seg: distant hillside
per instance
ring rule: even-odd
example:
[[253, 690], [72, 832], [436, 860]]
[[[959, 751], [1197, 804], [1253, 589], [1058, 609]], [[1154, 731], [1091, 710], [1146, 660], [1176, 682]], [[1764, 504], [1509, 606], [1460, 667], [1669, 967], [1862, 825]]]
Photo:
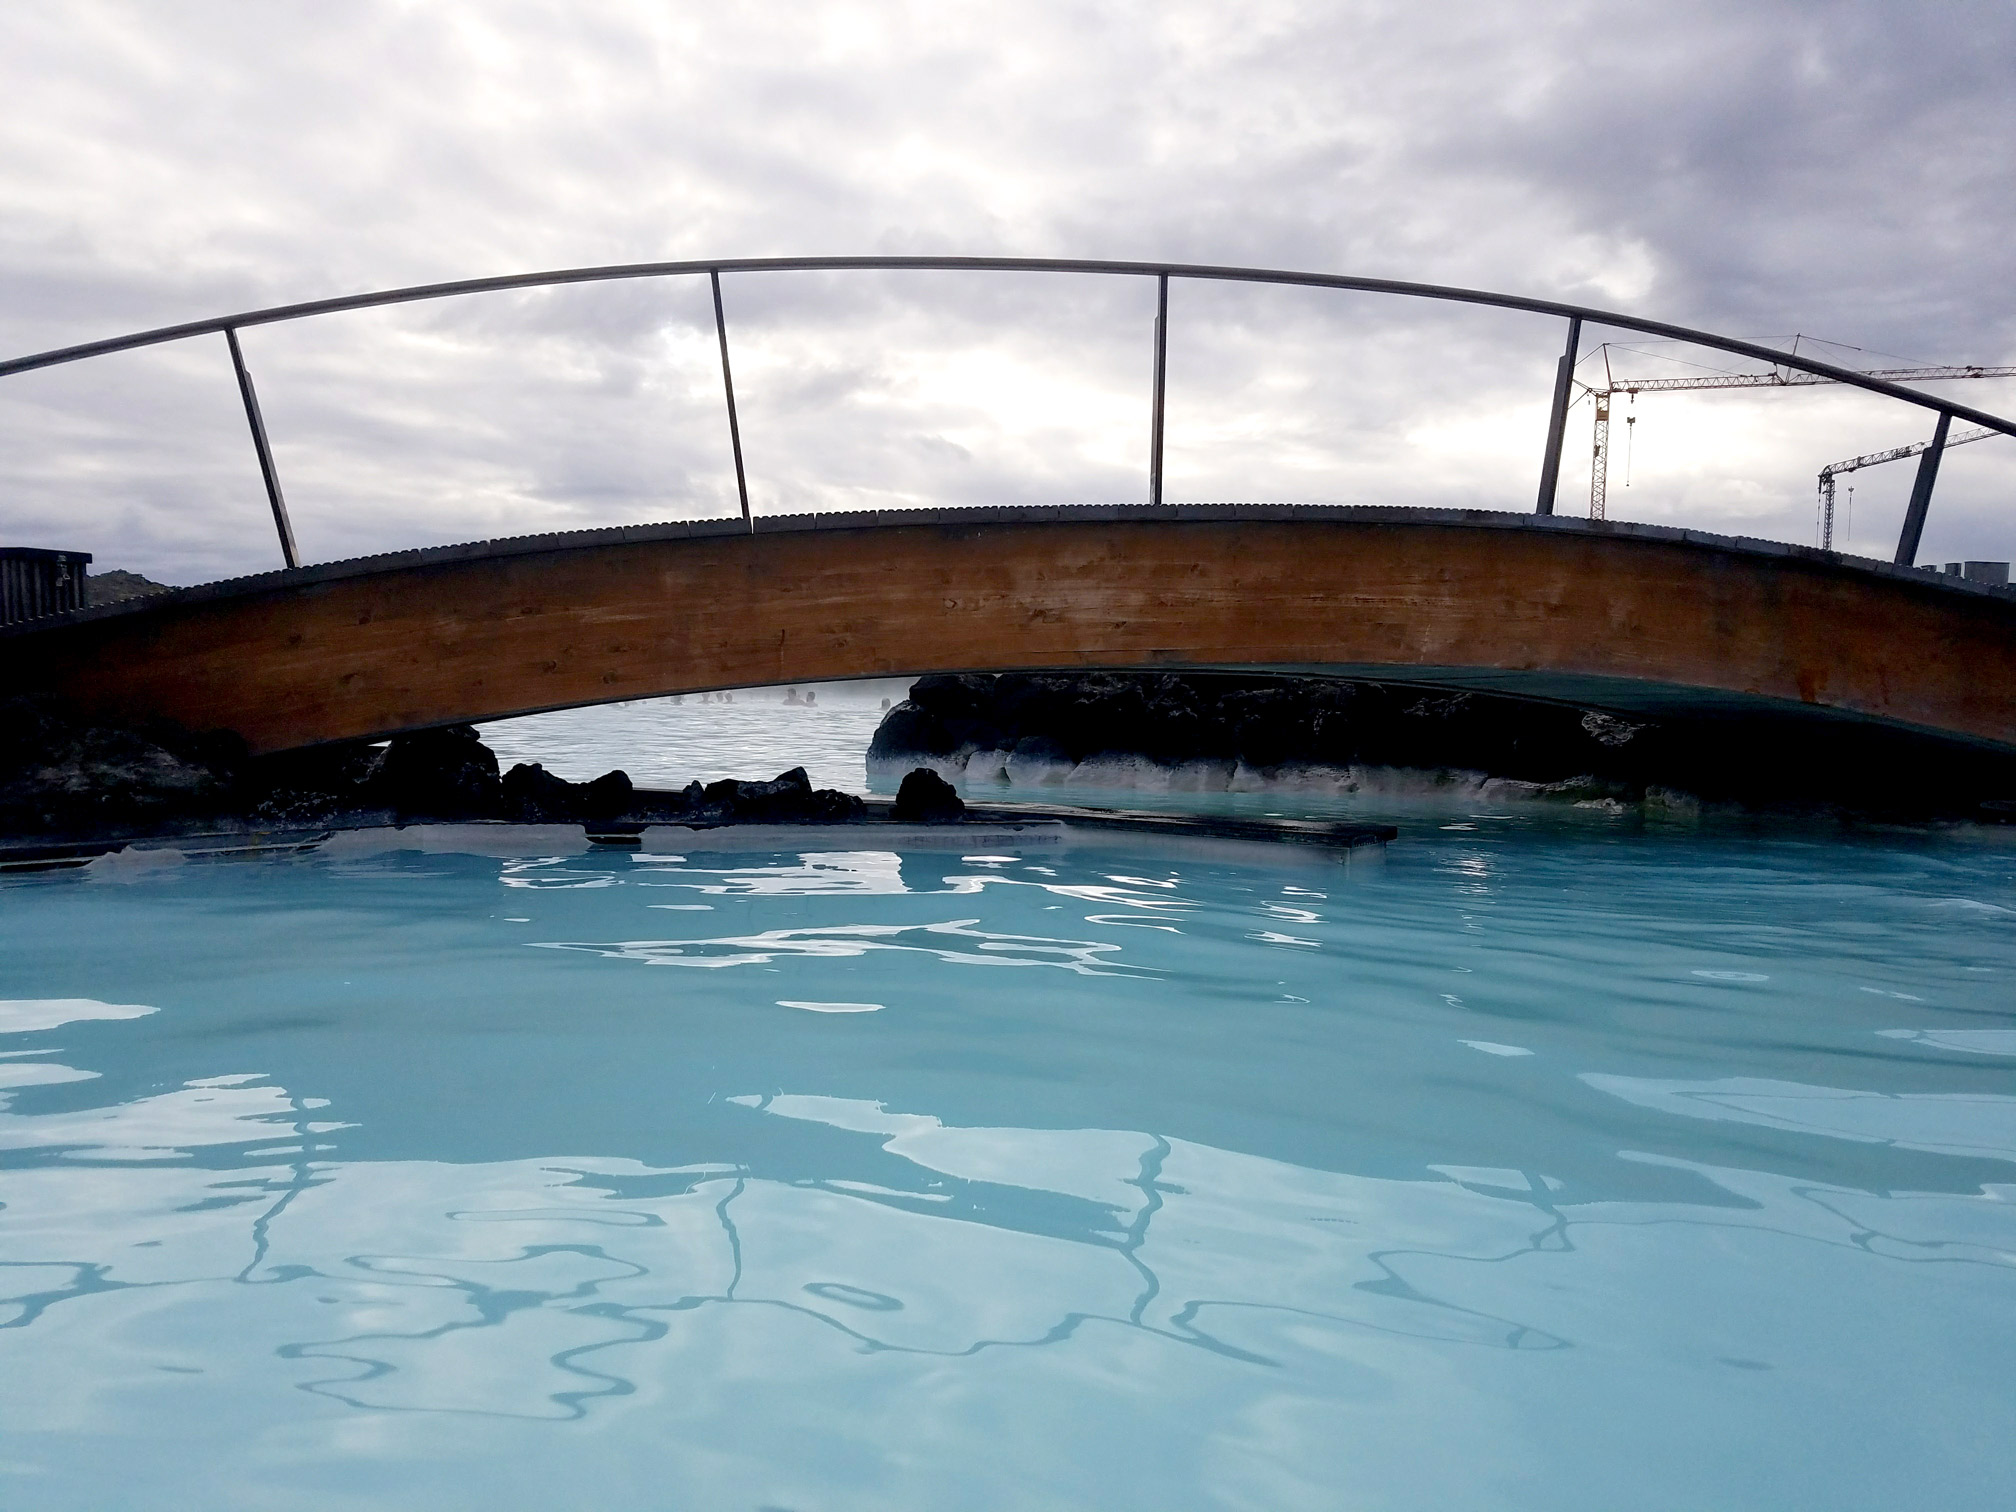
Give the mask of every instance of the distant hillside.
[[87, 603], [93, 605], [114, 603], [171, 590], [170, 586], [153, 581], [138, 574], [122, 570], [112, 570], [102, 573], [87, 573]]

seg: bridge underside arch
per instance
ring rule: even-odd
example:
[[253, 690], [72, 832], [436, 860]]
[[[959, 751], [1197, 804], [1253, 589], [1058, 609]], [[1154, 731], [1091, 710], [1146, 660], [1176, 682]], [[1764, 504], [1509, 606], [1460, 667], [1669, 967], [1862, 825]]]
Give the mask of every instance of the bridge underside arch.
[[1, 681], [17, 690], [53, 692], [107, 715], [237, 730], [259, 753], [572, 706], [720, 688], [944, 671], [1215, 668], [1329, 673], [1548, 697], [1628, 714], [1667, 716], [1772, 708], [1886, 724], [2016, 751], [2016, 599], [1914, 572], [1805, 550], [1648, 527], [1457, 511], [1177, 507], [992, 511], [762, 521], [756, 534], [716, 521], [489, 543], [286, 571], [14, 627], [0, 636]]

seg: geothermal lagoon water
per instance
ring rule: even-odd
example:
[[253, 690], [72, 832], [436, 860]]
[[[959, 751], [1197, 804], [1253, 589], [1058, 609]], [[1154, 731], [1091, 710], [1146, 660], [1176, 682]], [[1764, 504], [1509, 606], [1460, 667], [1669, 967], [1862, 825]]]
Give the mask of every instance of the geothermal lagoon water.
[[[226, 862], [118, 861], [0, 884], [0, 1504], [10, 1509], [213, 1508], [1983, 1508], [2004, 1506], [2016, 1460], [2016, 849], [1989, 834], [1841, 836], [1623, 825], [1606, 817], [1415, 807], [1382, 865], [1096, 841], [969, 853], [830, 843], [783, 852], [637, 853], [433, 832], [350, 837], [303, 856]], [[779, 716], [772, 746], [731, 764], [743, 776], [806, 760]], [[568, 777], [637, 761], [605, 750]]]

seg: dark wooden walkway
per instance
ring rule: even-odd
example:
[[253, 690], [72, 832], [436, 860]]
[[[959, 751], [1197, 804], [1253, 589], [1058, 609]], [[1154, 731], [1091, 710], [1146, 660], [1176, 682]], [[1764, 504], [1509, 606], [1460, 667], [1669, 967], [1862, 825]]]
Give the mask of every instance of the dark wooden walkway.
[[1217, 668], [1329, 673], [1556, 698], [1633, 715], [1769, 706], [1876, 721], [2016, 751], [2016, 596], [1923, 572], [1794, 547], [1652, 527], [1484, 512], [1240, 506], [1124, 506], [909, 514], [674, 524], [456, 546], [290, 570], [47, 618], [0, 631], [0, 687], [60, 693], [102, 713], [237, 730], [260, 752], [571, 706], [731, 687], [966, 670]]

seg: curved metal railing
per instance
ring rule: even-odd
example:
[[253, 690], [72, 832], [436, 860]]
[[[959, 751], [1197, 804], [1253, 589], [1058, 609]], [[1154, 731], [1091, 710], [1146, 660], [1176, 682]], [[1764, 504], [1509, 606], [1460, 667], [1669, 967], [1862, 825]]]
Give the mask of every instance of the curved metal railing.
[[325, 315], [475, 294], [636, 279], [707, 275], [710, 283], [722, 364], [725, 402], [743, 520], [751, 522], [721, 285], [721, 274], [758, 272], [905, 271], [1051, 272], [1155, 278], [1157, 282], [1149, 485], [1150, 503], [1161, 504], [1166, 374], [1168, 284], [1173, 279], [1246, 283], [1386, 294], [1555, 316], [1568, 321], [1566, 347], [1557, 369], [1542, 456], [1536, 513], [1553, 513], [1572, 376], [1585, 323], [1692, 344], [1802, 372], [1929, 410], [1936, 416], [1933, 436], [1921, 459], [1894, 560], [1907, 566], [1914, 564], [1942, 452], [1954, 418], [2016, 438], [2016, 421], [1795, 352], [1596, 307], [1460, 287], [1354, 276], [1215, 265], [1076, 259], [945, 256], [842, 256], [838, 257], [717, 259], [610, 265], [468, 279], [294, 303], [162, 327], [0, 361], [0, 377], [207, 335], [225, 335], [286, 564], [298, 567], [298, 554], [258, 400], [237, 336], [241, 329]]

